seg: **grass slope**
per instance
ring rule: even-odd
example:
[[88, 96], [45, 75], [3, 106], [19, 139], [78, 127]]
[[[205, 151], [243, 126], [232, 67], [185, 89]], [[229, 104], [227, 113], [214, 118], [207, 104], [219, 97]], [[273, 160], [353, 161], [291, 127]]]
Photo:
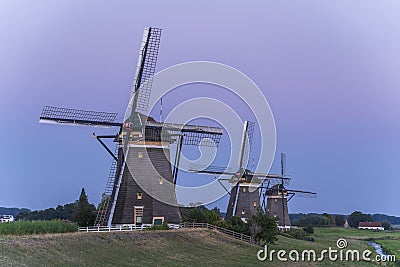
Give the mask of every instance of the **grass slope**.
[[[0, 266], [12, 265], [23, 266], [170, 266], [377, 266], [366, 262], [356, 263], [332, 262], [312, 263], [303, 262], [286, 264], [278, 261], [270, 262], [260, 262], [256, 256], [260, 247], [240, 242], [216, 232], [200, 229], [178, 229], [180, 230], [107, 233], [85, 233], [53, 234], [29, 236], [0, 236]], [[317, 228], [314, 235], [316, 242], [302, 241], [281, 236], [276, 244], [268, 248], [271, 249], [299, 250], [308, 249], [314, 249], [318, 251], [330, 247], [336, 248], [336, 240], [340, 237], [346, 237], [349, 244], [349, 249], [357, 249], [361, 250], [368, 249], [367, 243], [364, 239], [373, 235], [380, 238], [386, 238], [387, 234], [345, 229]], [[395, 241], [400, 240], [400, 233], [389, 234], [392, 239], [384, 239], [388, 241]]]

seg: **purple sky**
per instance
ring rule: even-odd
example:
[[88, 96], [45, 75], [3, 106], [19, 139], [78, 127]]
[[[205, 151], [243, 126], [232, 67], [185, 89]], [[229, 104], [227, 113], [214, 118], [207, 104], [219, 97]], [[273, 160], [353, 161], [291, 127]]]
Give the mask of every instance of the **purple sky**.
[[[128, 100], [143, 28], [150, 26], [163, 28], [163, 32], [157, 69], [162, 69], [175, 64], [195, 60], [210, 60], [230, 65], [242, 71], [255, 81], [263, 91], [273, 111], [277, 129], [277, 152], [286, 152], [288, 157], [288, 173], [293, 176], [292, 187], [319, 192], [317, 199], [295, 199], [290, 202], [290, 212], [317, 212], [350, 213], [355, 210], [371, 213], [384, 213], [400, 216], [397, 196], [400, 185], [398, 174], [400, 143], [400, 36], [399, 1], [261, 1], [234, 5], [231, 1], [202, 1], [196, 4], [186, 1], [116, 1], [36, 1], [0, 1], [0, 122], [2, 126], [0, 133], [0, 206], [13, 206], [40, 209], [71, 202], [78, 198], [81, 187], [85, 187], [91, 201], [97, 203], [103, 191], [112, 159], [91, 136], [92, 128], [42, 125], [37, 122], [43, 105], [49, 105], [118, 112], [122, 118]], [[167, 98], [164, 105], [175, 106], [173, 98]], [[217, 203], [224, 210], [226, 199]], [[95, 130], [99, 133], [110, 133], [108, 130]], [[278, 163], [271, 170], [278, 171]]]

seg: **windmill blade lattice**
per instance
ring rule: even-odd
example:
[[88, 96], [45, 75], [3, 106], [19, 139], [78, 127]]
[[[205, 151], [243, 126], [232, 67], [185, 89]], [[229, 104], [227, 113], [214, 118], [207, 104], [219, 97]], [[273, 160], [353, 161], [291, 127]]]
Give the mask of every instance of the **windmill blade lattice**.
[[207, 174], [227, 175], [234, 175], [235, 173], [231, 171], [231, 168], [216, 166], [208, 166], [202, 165], [192, 164], [189, 169], [189, 172], [193, 172]]
[[243, 169], [247, 167], [249, 162], [249, 158], [251, 150], [253, 138], [255, 122], [245, 121], [241, 148], [242, 150], [240, 153], [239, 164], [239, 168]]
[[122, 124], [118, 122], [114, 122], [117, 116], [117, 113], [102, 112], [63, 108], [50, 106], [45, 106], [42, 111], [39, 122], [44, 123], [51, 123], [66, 124], [79, 125], [101, 127], [121, 126]]
[[152, 84], [156, 66], [161, 35], [161, 29], [155, 28], [147, 28], [144, 33], [136, 72], [134, 84], [134, 92], [137, 94], [136, 99], [136, 106], [135, 111], [145, 113], [147, 110], [150, 97]]

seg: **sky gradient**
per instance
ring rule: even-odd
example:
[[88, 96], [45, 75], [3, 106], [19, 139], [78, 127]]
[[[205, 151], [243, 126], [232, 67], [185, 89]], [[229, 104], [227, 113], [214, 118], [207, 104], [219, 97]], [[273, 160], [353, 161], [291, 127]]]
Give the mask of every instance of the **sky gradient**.
[[[294, 199], [290, 201], [289, 212], [315, 212], [350, 213], [355, 210], [371, 213], [383, 213], [400, 216], [397, 196], [400, 185], [398, 174], [400, 143], [400, 36], [399, 1], [257, 1], [235, 4], [230, 1], [204, 1], [197, 3], [181, 1], [86, 1], [0, 1], [0, 122], [2, 126], [0, 133], [0, 206], [41, 209], [71, 202], [78, 198], [81, 188], [85, 187], [91, 202], [99, 202], [112, 160], [92, 136], [93, 128], [44, 125], [37, 123], [43, 105], [118, 112], [122, 119], [129, 97], [143, 28], [150, 26], [163, 28], [157, 71], [178, 63], [196, 60], [216, 61], [235, 67], [253, 79], [264, 93], [274, 114], [277, 131], [277, 153], [286, 152], [288, 173], [293, 177], [292, 187], [318, 192], [318, 199]], [[164, 104], [167, 110], [177, 104], [175, 97], [166, 97]], [[212, 94], [214, 90], [196, 85], [203, 94]], [[226, 199], [217, 202], [221, 209], [225, 209]], [[277, 172], [279, 167], [277, 159], [271, 171]], [[110, 131], [95, 129], [96, 133], [110, 133]], [[220, 99], [224, 97], [222, 93], [216, 93]]]

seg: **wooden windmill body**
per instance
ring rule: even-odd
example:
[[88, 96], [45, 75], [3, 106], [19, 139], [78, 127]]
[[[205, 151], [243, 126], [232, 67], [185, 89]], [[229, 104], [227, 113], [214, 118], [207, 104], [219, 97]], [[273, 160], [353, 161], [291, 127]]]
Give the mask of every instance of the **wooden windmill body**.
[[[136, 225], [149, 224], [159, 224], [166, 222], [174, 224], [182, 222], [175, 192], [175, 188], [179, 167], [179, 161], [183, 145], [200, 146], [218, 146], [222, 132], [221, 128], [215, 127], [159, 122], [143, 113], [147, 112], [160, 41], [161, 30], [156, 28], [145, 28], [143, 36], [135, 76], [133, 89], [128, 106], [126, 116], [123, 122], [115, 122], [117, 113], [98, 112], [45, 106], [40, 117], [40, 122], [101, 127], [119, 127], [118, 133], [113, 135], [94, 136], [113, 158], [112, 164], [107, 183], [99, 208], [95, 224], [99, 226], [132, 224]], [[172, 142], [176, 144], [175, 161], [171, 167], [170, 152]], [[108, 138], [116, 142], [116, 148], [114, 152], [102, 141]]]
[[[239, 169], [236, 173], [226, 171], [227, 167], [209, 167], [203, 170], [193, 169], [191, 170], [192, 172], [215, 175], [229, 175], [232, 177], [227, 179], [223, 178], [217, 178], [218, 182], [225, 188], [230, 197], [225, 218], [226, 220], [234, 216], [241, 218], [245, 223], [260, 208], [264, 209], [263, 204], [265, 202], [261, 202], [260, 187], [263, 183], [263, 181], [267, 181], [271, 184], [277, 184], [282, 180], [280, 176], [271, 174], [261, 173], [257, 173], [250, 171], [247, 167], [253, 138], [254, 124], [253, 122], [245, 121], [243, 126], [242, 139], [240, 146], [239, 162], [238, 163]], [[229, 191], [222, 183], [222, 181], [228, 181], [231, 187]], [[284, 182], [289, 180], [291, 178], [283, 177]]]
[[311, 197], [315, 197], [316, 193], [307, 191], [288, 189], [284, 186], [289, 184], [285, 182], [285, 178], [289, 178], [286, 173], [286, 154], [281, 152], [281, 174], [277, 175], [281, 181], [279, 184], [272, 185], [267, 182], [269, 181], [264, 181], [260, 188], [260, 193], [263, 205], [266, 212], [270, 215], [277, 219], [277, 223], [280, 228], [284, 231], [290, 229], [291, 224], [288, 207], [288, 203], [294, 196]]

